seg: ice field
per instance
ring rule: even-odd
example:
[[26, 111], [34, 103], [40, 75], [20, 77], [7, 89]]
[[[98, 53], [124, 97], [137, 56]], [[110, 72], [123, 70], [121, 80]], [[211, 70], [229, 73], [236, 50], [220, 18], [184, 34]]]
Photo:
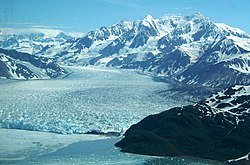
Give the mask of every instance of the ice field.
[[182, 99], [178, 100], [167, 96], [162, 96], [160, 92], [168, 89], [169, 85], [165, 83], [152, 81], [152, 77], [136, 73], [135, 71], [86, 67], [82, 68], [78, 67], [67, 67], [73, 72], [65, 77], [52, 80], [34, 80], [30, 81], [0, 80], [0, 128], [9, 128], [42, 131], [66, 134], [77, 133], [84, 133], [93, 131], [98, 132], [123, 132], [131, 125], [137, 122], [148, 115], [160, 112], [175, 106], [188, 104], [188, 101]]

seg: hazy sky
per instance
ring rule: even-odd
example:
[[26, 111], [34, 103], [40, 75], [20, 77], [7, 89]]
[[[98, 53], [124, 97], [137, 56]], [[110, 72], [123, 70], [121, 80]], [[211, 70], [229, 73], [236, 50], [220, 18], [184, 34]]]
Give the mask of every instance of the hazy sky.
[[122, 20], [127, 21], [132, 21], [143, 18], [148, 14], [152, 15], [154, 18], [158, 18], [164, 15], [190, 15], [194, 13], [199, 12], [208, 17], [215, 22], [223, 22], [233, 27], [237, 27], [250, 33], [250, 0], [0, 0], [0, 27], [45, 27], [61, 29], [67, 31], [73, 31], [86, 32], [100, 27], [101, 26], [109, 26], [119, 22]]

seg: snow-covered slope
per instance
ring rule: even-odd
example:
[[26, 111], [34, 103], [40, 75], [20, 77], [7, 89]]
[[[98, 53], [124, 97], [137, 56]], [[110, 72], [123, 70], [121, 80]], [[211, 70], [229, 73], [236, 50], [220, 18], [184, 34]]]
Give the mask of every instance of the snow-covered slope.
[[[228, 89], [217, 93], [212, 95], [212, 96], [205, 100], [206, 104], [207, 105], [211, 107], [216, 109], [220, 109], [224, 111], [229, 111], [233, 109], [238, 108], [238, 110], [240, 106], [245, 106], [247, 99], [248, 98], [244, 99], [243, 98], [248, 96], [249, 94], [250, 96], [250, 86], [244, 86], [236, 85], [236, 86], [229, 88]], [[242, 101], [238, 102], [236, 101], [240, 99]]]
[[63, 74], [68, 73], [63, 69], [61, 68], [55, 63], [50, 59], [43, 57], [39, 57], [25, 53], [18, 52], [14, 50], [9, 50], [1, 49], [0, 47], [0, 78], [17, 79], [47, 79], [56, 77]]
[[[89, 63], [89, 60], [93, 59], [95, 57], [101, 56], [100, 55], [99, 51], [104, 50], [112, 41], [115, 46], [117, 38], [126, 32], [128, 32], [132, 27], [132, 23], [128, 22], [122, 22], [109, 27], [101, 27], [101, 28], [94, 31], [91, 31], [81, 38], [78, 38], [74, 40], [69, 40], [59, 47], [54, 46], [47, 50], [40, 52], [40, 55], [53, 56], [58, 61], [68, 64], [79, 65], [83, 65]], [[112, 50], [108, 50], [108, 51], [112, 52]]]
[[[245, 122], [243, 121], [247, 118], [249, 118], [250, 112], [250, 86], [247, 86], [237, 85], [227, 89], [212, 95], [212, 96], [201, 102], [207, 105], [205, 106], [211, 107], [212, 113], [211, 111], [211, 115], [219, 114], [223, 114], [228, 122], [235, 123], [233, 124], [237, 125], [241, 122]], [[209, 114], [206, 115], [209, 116]]]

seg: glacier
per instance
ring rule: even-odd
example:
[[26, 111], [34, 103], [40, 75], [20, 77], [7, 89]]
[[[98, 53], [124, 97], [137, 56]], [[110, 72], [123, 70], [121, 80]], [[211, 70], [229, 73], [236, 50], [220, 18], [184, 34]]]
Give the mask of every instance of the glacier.
[[94, 66], [83, 67], [69, 66], [65, 66], [63, 67], [70, 73], [54, 79], [36, 80], [22, 80], [0, 79], [0, 142], [0, 164], [41, 164], [45, 165], [52, 164], [121, 164], [141, 165], [152, 164], [191, 164], [195, 165], [210, 164], [219, 164], [217, 162], [202, 160], [195, 160], [191, 158], [181, 158], [159, 157], [146, 156], [121, 153], [114, 145], [121, 137], [110, 138], [105, 136], [83, 134], [90, 132], [102, 132], [102, 133], [115, 132], [124, 133], [131, 125], [136, 123], [146, 116], [157, 113], [173, 107], [190, 104], [190, 100], [194, 99], [192, 96], [178, 92], [168, 90], [172, 88], [173, 84], [154, 80], [151, 76], [143, 74], [135, 70], [117, 69], [105, 68]]
[[165, 91], [171, 88], [171, 84], [155, 81], [149, 76], [137, 73], [135, 70], [109, 69], [98, 67], [81, 67], [67, 66], [66, 68], [71, 73], [66, 76], [50, 80], [35, 80], [23, 81], [0, 79], [0, 102], [1, 106], [0, 113], [0, 128], [5, 128], [37, 131], [50, 132], [64, 134], [79, 134], [93, 132], [99, 132], [103, 133], [114, 132], [123, 133], [130, 126], [141, 120], [145, 116], [163, 111], [172, 107], [186, 105], [190, 103], [186, 96], [181, 96], [177, 100], [170, 91], [168, 95], [160, 95], [161, 91]]

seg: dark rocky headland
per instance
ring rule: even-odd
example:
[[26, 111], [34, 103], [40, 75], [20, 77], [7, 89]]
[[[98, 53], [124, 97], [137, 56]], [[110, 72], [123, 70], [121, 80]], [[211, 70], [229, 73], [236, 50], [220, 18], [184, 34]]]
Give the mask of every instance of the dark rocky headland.
[[[130, 127], [126, 132], [123, 139], [114, 145], [120, 148], [122, 152], [127, 152], [146, 155], [169, 156], [188, 156], [200, 158], [216, 160], [224, 162], [228, 160], [240, 158], [249, 153], [250, 149], [250, 103], [249, 86], [235, 86], [213, 95], [207, 99], [202, 101], [197, 104], [183, 107], [176, 107], [158, 114], [148, 116], [138, 123]], [[250, 164], [249, 160], [245, 159], [244, 162]], [[237, 161], [232, 161], [229, 163], [237, 163]]]

